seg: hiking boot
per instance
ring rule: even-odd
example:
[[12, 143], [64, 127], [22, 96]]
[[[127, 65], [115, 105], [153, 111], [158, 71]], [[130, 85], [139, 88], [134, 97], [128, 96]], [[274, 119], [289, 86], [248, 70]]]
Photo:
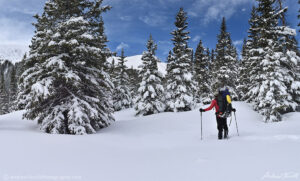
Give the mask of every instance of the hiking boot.
[[218, 135], [218, 139], [221, 140], [222, 138], [222, 132], [219, 132]]
[[224, 133], [224, 139], [227, 139], [228, 137], [228, 130], [225, 130]]

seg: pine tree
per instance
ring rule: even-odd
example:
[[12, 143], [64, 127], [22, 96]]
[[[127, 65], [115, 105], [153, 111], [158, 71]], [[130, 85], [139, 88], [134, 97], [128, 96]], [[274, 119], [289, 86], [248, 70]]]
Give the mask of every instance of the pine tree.
[[233, 99], [238, 99], [238, 94], [236, 89], [237, 73], [237, 55], [235, 47], [232, 44], [231, 37], [230, 39], [230, 34], [227, 32], [225, 18], [223, 18], [221, 26], [220, 33], [218, 36], [218, 44], [217, 42], [215, 53], [216, 51], [216, 58], [214, 62], [213, 63], [213, 79], [212, 88], [214, 91], [219, 89], [224, 83], [229, 90]]
[[11, 76], [10, 80], [9, 93], [9, 112], [11, 112], [16, 109], [16, 98], [18, 89], [17, 84], [16, 71], [16, 67], [14, 67], [16, 66], [12, 67], [12, 71], [10, 75]]
[[139, 70], [135, 69], [132, 66], [131, 68], [127, 70], [129, 78], [129, 84], [128, 88], [129, 87], [132, 98], [132, 104], [134, 105], [136, 101], [138, 94], [139, 83], [140, 83], [142, 79], [141, 78], [139, 75]]
[[20, 82], [18, 99], [19, 105], [24, 106], [26, 110], [24, 117], [28, 119], [37, 119], [39, 125], [42, 130], [48, 133], [59, 134], [87, 134], [94, 133], [98, 130], [108, 126], [114, 120], [112, 114], [113, 111], [111, 98], [113, 85], [110, 80], [108, 72], [108, 64], [107, 59], [111, 54], [106, 45], [107, 40], [104, 31], [102, 13], [110, 10], [109, 6], [101, 7], [102, 0], [93, 1], [85, 0], [72, 0], [66, 1], [54, 0], [50, 0], [46, 2], [42, 16], [36, 15], [37, 23], [35, 23], [36, 32], [33, 38], [29, 56], [26, 60], [24, 73], [21, 75]]
[[239, 69], [238, 84], [237, 89], [239, 93], [239, 98], [240, 96], [241, 100], [245, 100], [245, 96], [248, 91], [249, 75], [249, 51], [248, 42], [245, 38], [243, 42], [242, 53], [242, 58], [239, 65]]
[[158, 58], [155, 56], [155, 52], [157, 49], [157, 45], [153, 41], [151, 34], [147, 44], [147, 51], [144, 52], [142, 58], [143, 63], [141, 72], [140, 73], [142, 80], [138, 89], [139, 95], [136, 104], [135, 108], [137, 112], [136, 115], [141, 115], [145, 116], [162, 112], [165, 110], [164, 99], [164, 89], [162, 85], [162, 76], [158, 69], [157, 63], [159, 62]]
[[116, 67], [117, 74], [116, 76], [115, 89], [113, 94], [114, 110], [117, 111], [121, 111], [119, 110], [130, 108], [132, 104], [132, 99], [130, 91], [128, 85], [129, 87], [129, 77], [127, 73], [127, 68], [125, 64], [126, 60], [125, 61], [125, 57], [123, 48], [121, 52], [121, 56], [119, 59], [118, 63]]
[[254, 30], [256, 35], [251, 39], [256, 41], [255, 46], [251, 46], [250, 53], [251, 59], [250, 57], [251, 64], [249, 73], [251, 85], [249, 87], [249, 91], [247, 94], [248, 101], [253, 103], [254, 109], [260, 112], [264, 117], [264, 122], [281, 121], [281, 113], [291, 110], [295, 110], [297, 103], [293, 99], [293, 95], [291, 95], [290, 91], [297, 93], [299, 83], [295, 78], [289, 69], [293, 70], [292, 64], [297, 68], [297, 61], [292, 61], [285, 56], [284, 49], [286, 48], [280, 40], [280, 34], [286, 32], [284, 28], [278, 26], [278, 20], [284, 11], [276, 12], [274, 6], [274, 0], [258, 0], [258, 6], [256, 9], [257, 15], [253, 22], [255, 22], [256, 26]]
[[7, 91], [5, 87], [5, 85], [4, 72], [1, 72], [0, 90], [0, 115], [1, 115], [5, 114], [9, 112], [9, 108], [8, 97]]
[[280, 63], [285, 72], [285, 86], [287, 87], [287, 91], [292, 97], [293, 102], [294, 100], [294, 105], [289, 105], [290, 107], [280, 111], [283, 112], [288, 112], [295, 111], [296, 104], [300, 105], [300, 87], [299, 83], [300, 79], [300, 56], [298, 48], [298, 43], [296, 39], [296, 30], [289, 27], [287, 24], [285, 13], [287, 12], [288, 8], [283, 6], [282, 0], [278, 0], [278, 13], [280, 21], [279, 26], [276, 27], [277, 31], [276, 32], [279, 37], [279, 51], [284, 53]]
[[191, 38], [187, 35], [190, 33], [186, 31], [188, 24], [186, 21], [187, 19], [186, 14], [181, 7], [177, 15], [175, 24], [176, 28], [172, 33], [173, 37], [172, 39], [174, 46], [171, 59], [167, 61], [169, 61], [167, 71], [167, 77], [166, 75], [167, 83], [166, 90], [167, 92], [166, 97], [167, 107], [167, 111], [188, 111], [193, 109], [195, 105], [194, 93], [196, 92], [196, 83], [193, 79], [193, 74], [191, 56], [191, 50], [188, 46], [188, 40]]
[[195, 81], [197, 82], [198, 86], [196, 97], [197, 102], [206, 104], [210, 102], [210, 95], [209, 97], [211, 90], [210, 91], [210, 86], [209, 63], [209, 49], [208, 51], [206, 50], [205, 49], [202, 44], [202, 43], [201, 39], [197, 47], [194, 58]]

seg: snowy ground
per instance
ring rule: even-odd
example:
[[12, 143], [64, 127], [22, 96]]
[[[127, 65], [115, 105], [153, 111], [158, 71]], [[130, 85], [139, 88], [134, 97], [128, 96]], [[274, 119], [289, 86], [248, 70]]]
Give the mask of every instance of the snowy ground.
[[203, 113], [204, 139], [200, 140], [200, 115], [197, 110], [183, 113], [165, 113], [144, 117], [135, 117], [132, 109], [116, 113], [117, 122], [108, 128], [101, 131], [97, 134], [84, 136], [51, 135], [40, 132], [37, 128], [36, 124], [30, 121], [21, 119], [22, 112], [16, 112], [11, 114], [0, 116], [0, 180], [73, 180], [96, 181], [246, 181], [269, 180], [300, 180], [300, 113], [291, 113], [284, 116], [284, 122], [267, 124], [261, 122], [262, 118], [252, 110], [249, 105], [241, 102], [232, 103], [237, 109], [237, 116], [239, 125], [240, 137], [236, 136], [235, 123], [230, 126], [230, 140], [217, 140], [217, 134], [215, 118], [213, 111]]

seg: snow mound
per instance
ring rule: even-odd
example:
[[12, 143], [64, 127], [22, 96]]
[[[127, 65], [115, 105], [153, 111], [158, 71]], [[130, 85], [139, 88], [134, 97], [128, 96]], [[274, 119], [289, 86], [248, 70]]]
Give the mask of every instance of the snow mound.
[[[138, 69], [138, 70], [140, 69], [139, 66], [142, 65], [142, 55], [137, 55], [133, 56], [130, 56], [125, 58], [125, 60], [126, 60], [128, 61], [124, 64], [129, 68]], [[158, 68], [159, 72], [160, 72], [164, 75], [166, 75], [167, 71], [166, 73], [166, 68], [167, 64], [163, 62], [158, 62]], [[108, 60], [111, 64], [113, 59], [115, 60], [115, 64], [119, 63], [118, 62], [119, 57], [110, 57]]]

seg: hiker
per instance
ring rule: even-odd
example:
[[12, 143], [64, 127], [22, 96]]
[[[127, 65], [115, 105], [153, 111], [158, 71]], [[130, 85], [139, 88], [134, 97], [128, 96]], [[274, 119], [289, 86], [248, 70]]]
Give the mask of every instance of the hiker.
[[208, 108], [204, 109], [200, 108], [199, 111], [202, 112], [208, 111], [214, 108], [215, 108], [216, 113], [217, 127], [219, 132], [218, 133], [218, 139], [222, 139], [223, 137], [223, 129], [224, 131], [224, 139], [228, 138], [228, 134], [227, 117], [229, 117], [231, 113], [231, 111], [236, 111], [231, 105], [231, 100], [229, 92], [227, 88], [223, 89], [222, 87], [220, 90], [215, 92], [214, 94], [214, 98], [211, 103], [211, 104]]

